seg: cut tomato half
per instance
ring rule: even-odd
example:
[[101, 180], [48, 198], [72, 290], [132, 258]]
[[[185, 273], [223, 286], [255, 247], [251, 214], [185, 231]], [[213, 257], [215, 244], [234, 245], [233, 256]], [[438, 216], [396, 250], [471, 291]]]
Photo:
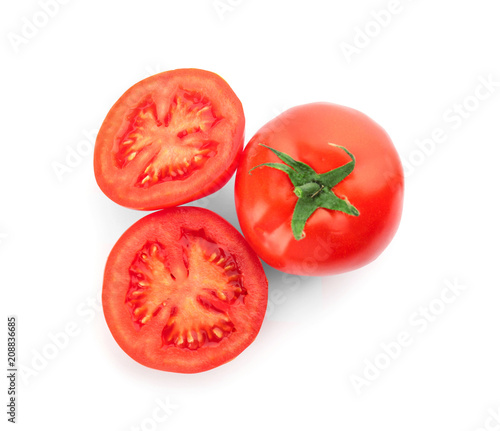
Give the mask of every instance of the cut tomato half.
[[124, 233], [113, 248], [106, 264], [102, 296], [105, 318], [113, 336], [122, 349], [137, 362], [155, 369], [185, 373], [193, 373], [208, 370], [230, 361], [252, 343], [260, 329], [267, 306], [267, 280], [259, 259], [238, 231], [218, 215], [208, 210], [194, 207], [176, 207], [150, 214], [137, 222]]
[[219, 76], [211, 72], [197, 69], [179, 69], [158, 74], [137, 83], [123, 94], [107, 114], [97, 137], [94, 156], [94, 169], [98, 185], [107, 196], [118, 204], [135, 209], [150, 210], [165, 208], [189, 202], [214, 192], [225, 185], [234, 172], [243, 147], [245, 119], [241, 103], [227, 83]]

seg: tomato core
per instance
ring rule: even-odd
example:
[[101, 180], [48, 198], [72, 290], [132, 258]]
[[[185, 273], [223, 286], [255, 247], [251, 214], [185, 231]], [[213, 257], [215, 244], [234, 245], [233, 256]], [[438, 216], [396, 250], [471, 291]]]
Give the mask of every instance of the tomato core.
[[[216, 155], [218, 142], [202, 137], [223, 118], [215, 114], [211, 103], [208, 98], [197, 93], [180, 89], [175, 96], [166, 115], [162, 117], [152, 94], [147, 95], [139, 105], [133, 109], [126, 119], [127, 123], [126, 132], [116, 140], [113, 150], [116, 166], [121, 169], [125, 169], [130, 165], [138, 162], [141, 166], [134, 187], [147, 188], [166, 181], [176, 181], [185, 179], [204, 166], [207, 160]], [[138, 159], [142, 152], [144, 155], [140, 161], [133, 162]]]
[[183, 229], [180, 241], [182, 248], [182, 255], [173, 258], [168, 254], [165, 246], [158, 241], [147, 241], [137, 253], [129, 269], [130, 281], [129, 288], [126, 294], [125, 302], [129, 309], [131, 318], [137, 331], [153, 319], [165, 308], [169, 316], [161, 335], [161, 344], [163, 348], [183, 348], [195, 350], [203, 346], [220, 342], [224, 338], [229, 337], [236, 329], [226, 310], [237, 303], [243, 303], [247, 293], [242, 284], [242, 275], [231, 253], [208, 239], [203, 229], [195, 231]]

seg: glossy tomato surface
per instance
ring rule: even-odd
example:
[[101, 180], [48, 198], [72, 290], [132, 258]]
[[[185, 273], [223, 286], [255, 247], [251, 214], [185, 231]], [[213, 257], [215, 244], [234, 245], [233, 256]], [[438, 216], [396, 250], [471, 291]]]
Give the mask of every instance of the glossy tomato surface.
[[[245, 148], [236, 177], [235, 192], [236, 208], [241, 228], [248, 242], [261, 258], [274, 268], [290, 273], [304, 275], [323, 275], [340, 273], [356, 269], [374, 260], [386, 247], [396, 233], [402, 213], [404, 183], [402, 166], [395, 148], [388, 135], [378, 124], [362, 113], [353, 109], [329, 103], [313, 103], [292, 108], [272, 120], [257, 132]], [[336, 196], [349, 202], [360, 212], [357, 216], [334, 210], [322, 208], [315, 210], [306, 222], [302, 239], [295, 239], [291, 227], [292, 217], [298, 198], [288, 175], [280, 170], [265, 166], [255, 167], [264, 163], [283, 163], [272, 151], [260, 144], [264, 145], [287, 154], [296, 160], [307, 164], [320, 174], [342, 166], [351, 161], [350, 157], [340, 146], [351, 152], [355, 159], [355, 166], [352, 172], [332, 189]]]
[[227, 83], [219, 76], [211, 72], [197, 69], [180, 69], [157, 74], [137, 83], [124, 93], [107, 114], [97, 137], [94, 156], [94, 170], [98, 185], [107, 196], [118, 204], [135, 209], [150, 210], [165, 208], [189, 202], [214, 192], [222, 187], [234, 173], [243, 145], [245, 121], [241, 103]]
[[102, 296], [105, 318], [113, 336], [121, 348], [132, 358], [143, 365], [156, 369], [184, 373], [194, 373], [208, 370], [230, 361], [252, 343], [260, 329], [267, 306], [267, 280], [259, 259], [238, 231], [222, 218], [209, 210], [193, 207], [176, 207], [150, 214], [132, 225], [117, 242], [110, 253], [105, 270]]

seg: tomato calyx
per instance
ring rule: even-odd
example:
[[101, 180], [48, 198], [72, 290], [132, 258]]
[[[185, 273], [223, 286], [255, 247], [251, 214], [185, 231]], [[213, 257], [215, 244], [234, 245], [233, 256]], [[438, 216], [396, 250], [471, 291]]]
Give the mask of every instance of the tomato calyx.
[[333, 144], [329, 144], [342, 150], [350, 157], [351, 161], [341, 166], [323, 174], [319, 174], [311, 167], [305, 163], [295, 160], [287, 154], [274, 149], [261, 143], [260, 145], [272, 151], [283, 163], [266, 163], [260, 164], [252, 168], [249, 172], [250, 174], [255, 169], [261, 167], [268, 167], [279, 170], [287, 174], [294, 188], [294, 192], [298, 199], [292, 217], [291, 227], [295, 239], [299, 240], [305, 237], [304, 231], [306, 222], [316, 209], [322, 208], [344, 212], [346, 214], [354, 216], [359, 216], [359, 211], [349, 202], [347, 198], [340, 198], [331, 190], [353, 172], [355, 165], [355, 156], [344, 147]]

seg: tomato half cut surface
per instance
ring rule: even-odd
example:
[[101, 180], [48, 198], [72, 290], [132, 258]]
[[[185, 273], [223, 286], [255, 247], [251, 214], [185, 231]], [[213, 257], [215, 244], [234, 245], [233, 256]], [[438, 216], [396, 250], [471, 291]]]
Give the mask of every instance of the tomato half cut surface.
[[225, 185], [234, 172], [243, 147], [245, 120], [241, 103], [226, 81], [214, 73], [197, 69], [177, 69], [152, 76], [134, 85], [121, 96], [108, 113], [97, 136], [94, 155], [94, 169], [97, 183], [103, 192], [116, 203], [133, 209], [152, 210], [165, 208], [193, 201], [216, 191]]
[[122, 349], [137, 362], [155, 369], [185, 373], [203, 372], [230, 361], [252, 343], [260, 329], [267, 306], [267, 280], [260, 261], [239, 232], [220, 216], [208, 210], [195, 207], [176, 207], [150, 214], [132, 225], [115, 244], [106, 263], [102, 295], [105, 318], [113, 336]]

